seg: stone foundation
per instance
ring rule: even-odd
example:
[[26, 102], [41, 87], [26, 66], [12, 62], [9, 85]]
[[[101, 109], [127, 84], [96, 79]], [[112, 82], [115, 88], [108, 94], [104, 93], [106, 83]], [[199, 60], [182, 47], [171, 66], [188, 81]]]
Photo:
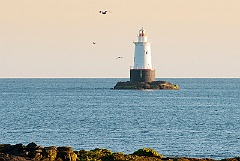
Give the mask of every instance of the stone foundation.
[[130, 72], [130, 81], [133, 82], [150, 82], [155, 81], [155, 69], [131, 69]]

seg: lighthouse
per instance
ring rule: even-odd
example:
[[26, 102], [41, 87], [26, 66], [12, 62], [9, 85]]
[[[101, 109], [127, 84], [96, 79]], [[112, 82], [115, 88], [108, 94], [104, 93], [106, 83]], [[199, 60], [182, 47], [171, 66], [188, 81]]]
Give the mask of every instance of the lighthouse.
[[134, 66], [131, 67], [130, 72], [130, 82], [151, 82], [155, 81], [155, 70], [152, 65], [152, 62], [150, 42], [148, 42], [148, 38], [145, 30], [142, 28], [141, 30], [140, 28], [138, 35], [137, 34], [138, 40], [139, 41], [133, 42], [135, 46], [134, 57]]
[[116, 84], [113, 89], [154, 89], [175, 90], [179, 90], [179, 86], [166, 81], [155, 81], [155, 69], [153, 68], [151, 55], [151, 51], [150, 42], [148, 42], [148, 38], [145, 30], [143, 28], [141, 29], [140, 29], [138, 34], [137, 37], [138, 38], [136, 42], [133, 42], [135, 46], [134, 57], [134, 65], [131, 67], [130, 72], [130, 81], [123, 82], [121, 81]]

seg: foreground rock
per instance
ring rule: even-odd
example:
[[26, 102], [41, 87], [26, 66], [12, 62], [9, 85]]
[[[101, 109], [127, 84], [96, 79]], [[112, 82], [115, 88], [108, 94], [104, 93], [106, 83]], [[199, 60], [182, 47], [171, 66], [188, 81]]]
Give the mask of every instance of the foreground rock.
[[125, 82], [117, 82], [117, 83], [114, 87], [114, 89], [153, 89], [170, 90], [178, 90], [180, 89], [178, 85], [173, 84], [169, 82], [163, 81], [144, 82], [135, 82], [127, 81]]
[[[87, 151], [85, 150], [75, 151], [70, 147], [54, 147], [56, 146], [45, 147], [39, 146], [34, 143], [31, 143], [26, 146], [22, 144], [11, 145], [9, 144], [0, 144], [0, 161], [127, 161], [125, 160], [132, 161], [214, 161], [214, 159], [206, 158], [197, 158], [165, 157], [154, 150], [149, 148], [145, 148], [137, 150], [132, 154], [125, 154], [120, 152], [114, 153], [107, 149], [103, 149], [97, 148], [93, 150]], [[220, 161], [240, 161], [240, 157], [231, 158], [223, 159]]]
[[37, 161], [75, 161], [78, 159], [76, 153], [74, 153], [71, 147], [58, 147], [58, 148], [54, 146], [48, 147], [37, 146], [35, 143], [31, 143], [26, 146], [25, 146], [22, 144], [11, 145], [9, 144], [1, 144], [0, 147], [0, 161], [24, 161], [28, 160]]

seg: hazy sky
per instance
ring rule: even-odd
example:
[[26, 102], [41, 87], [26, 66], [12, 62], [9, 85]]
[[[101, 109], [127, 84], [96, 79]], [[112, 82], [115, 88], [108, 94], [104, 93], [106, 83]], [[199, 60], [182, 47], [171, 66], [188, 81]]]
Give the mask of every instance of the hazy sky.
[[[162, 78], [171, 77], [175, 78], [190, 77], [233, 77], [240, 78], [240, 0], [122, 0], [0, 0], [0, 78], [24, 77], [43, 77], [52, 78], [59, 77], [88, 78], [98, 77], [102, 78], [107, 77], [129, 77], [130, 66], [133, 66], [134, 48], [133, 41], [137, 40], [138, 29], [145, 28], [151, 42], [152, 58], [153, 65], [156, 70], [156, 78]], [[98, 10], [110, 10], [112, 13], [101, 15]], [[121, 56], [124, 58], [116, 60], [116, 56]], [[91, 43], [96, 42], [95, 46]]]

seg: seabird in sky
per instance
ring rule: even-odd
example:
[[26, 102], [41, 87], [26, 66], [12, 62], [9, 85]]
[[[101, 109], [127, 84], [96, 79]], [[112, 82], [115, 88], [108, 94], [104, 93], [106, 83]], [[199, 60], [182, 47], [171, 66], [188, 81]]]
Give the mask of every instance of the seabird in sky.
[[109, 11], [99, 11], [99, 13], [104, 14], [106, 14], [108, 12], [112, 13]]
[[120, 57], [120, 56], [116, 58], [116, 60], [124, 57]]

